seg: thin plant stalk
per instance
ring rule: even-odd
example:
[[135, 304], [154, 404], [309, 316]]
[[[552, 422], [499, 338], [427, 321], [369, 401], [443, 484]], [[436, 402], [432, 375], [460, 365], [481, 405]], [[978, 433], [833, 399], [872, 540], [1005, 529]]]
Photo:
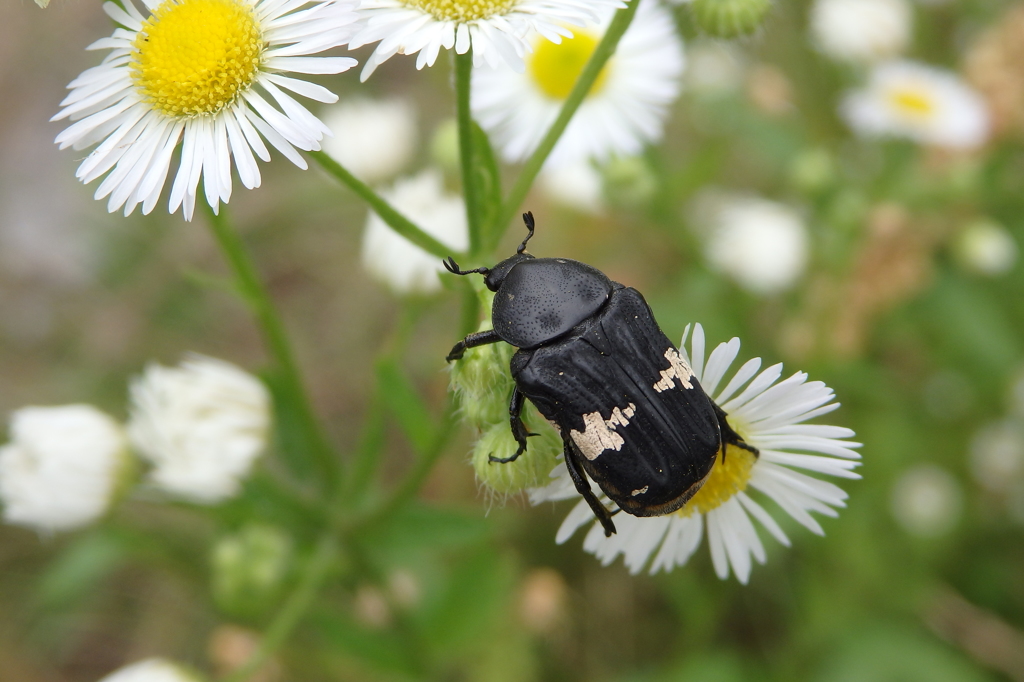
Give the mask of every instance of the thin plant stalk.
[[443, 259], [450, 255], [460, 255], [458, 252], [434, 238], [413, 222], [403, 215], [388, 202], [339, 163], [323, 151], [316, 151], [308, 153], [323, 169], [347, 186], [362, 199], [397, 233], [429, 253]]
[[555, 120], [537, 148], [525, 163], [514, 185], [502, 205], [497, 221], [490, 231], [491, 239], [488, 248], [494, 248], [518, 212], [521, 205], [548, 157], [610, 58], [614, 53], [620, 40], [634, 18], [640, 0], [630, 0], [627, 6], [617, 11], [608, 29], [584, 68]]
[[463, 191], [465, 202], [470, 245], [469, 254], [479, 255], [479, 250], [482, 245], [481, 218], [483, 214], [482, 199], [477, 174], [473, 166], [475, 158], [473, 147], [473, 135], [470, 102], [473, 61], [472, 47], [464, 54], [454, 54], [455, 68], [456, 110]]
[[238, 291], [252, 311], [274, 364], [280, 387], [296, 409], [304, 437], [312, 456], [312, 462], [324, 488], [331, 489], [339, 477], [338, 460], [321, 429], [310, 402], [284, 325], [241, 239], [228, 221], [226, 207], [222, 206], [218, 215], [210, 212], [210, 224], [215, 238], [234, 275]]
[[258, 672], [288, 638], [313, 603], [330, 571], [338, 554], [337, 541], [330, 535], [326, 535], [321, 538], [303, 571], [295, 590], [288, 598], [267, 629], [256, 650], [242, 666], [224, 678], [222, 682], [245, 682]]

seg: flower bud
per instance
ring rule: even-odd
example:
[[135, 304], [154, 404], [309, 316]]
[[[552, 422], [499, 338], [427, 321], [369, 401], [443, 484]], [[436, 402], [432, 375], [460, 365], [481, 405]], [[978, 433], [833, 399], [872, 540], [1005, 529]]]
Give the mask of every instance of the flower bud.
[[953, 244], [954, 255], [962, 266], [973, 273], [993, 277], [1005, 274], [1013, 268], [1018, 258], [1019, 250], [1016, 242], [1011, 234], [1000, 224], [990, 220], [983, 219], [971, 223], [958, 234]]
[[529, 405], [523, 411], [524, 422], [529, 432], [538, 434], [527, 439], [527, 448], [514, 462], [490, 462], [490, 456], [500, 459], [511, 457], [518, 450], [518, 444], [512, 434], [507, 418], [490, 426], [475, 444], [472, 453], [472, 463], [477, 479], [491, 490], [500, 495], [513, 494], [527, 488], [545, 484], [558, 455], [562, 453], [562, 442], [555, 430], [536, 413], [535, 408]]
[[244, 616], [258, 614], [278, 596], [291, 567], [292, 555], [292, 541], [285, 532], [273, 526], [255, 524], [246, 526], [239, 532], [221, 539], [214, 547], [212, 553], [212, 590], [215, 601], [220, 608], [229, 613]]
[[647, 204], [654, 196], [657, 190], [657, 177], [645, 159], [639, 156], [618, 157], [610, 161], [603, 170], [605, 189], [610, 202], [620, 207], [633, 208]]
[[[508, 405], [514, 383], [510, 375], [509, 363], [514, 349], [506, 343], [494, 343], [467, 350], [462, 359], [453, 363], [451, 367], [451, 386], [460, 404], [461, 415], [469, 424], [482, 431], [497, 423], [508, 423]], [[492, 329], [488, 319], [480, 325], [478, 332]]]
[[704, 33], [721, 38], [732, 38], [753, 33], [761, 24], [771, 7], [771, 0], [693, 0], [690, 6], [697, 24]]
[[150, 658], [124, 667], [103, 678], [100, 682], [200, 682], [201, 678], [179, 665], [160, 658]]

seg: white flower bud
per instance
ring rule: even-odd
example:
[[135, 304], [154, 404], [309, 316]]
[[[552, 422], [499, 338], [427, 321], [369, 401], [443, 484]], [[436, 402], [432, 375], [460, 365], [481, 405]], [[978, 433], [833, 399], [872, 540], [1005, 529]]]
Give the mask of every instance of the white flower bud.
[[810, 25], [817, 46], [823, 53], [840, 60], [863, 63], [894, 57], [903, 52], [909, 42], [912, 28], [912, 10], [907, 0], [817, 0], [811, 10]]
[[969, 225], [960, 232], [953, 244], [955, 255], [963, 267], [978, 274], [989, 276], [997, 276], [1005, 274], [1013, 268], [1017, 261], [1019, 250], [1016, 242], [1011, 234], [1001, 225], [990, 220], [978, 220]]
[[943, 468], [933, 464], [921, 464], [909, 468], [896, 482], [892, 490], [891, 507], [893, 515], [899, 524], [910, 534], [922, 537], [934, 537], [944, 534], [954, 527], [959, 518], [963, 504], [961, 488], [957, 480]]
[[970, 457], [969, 461], [971, 472], [976, 480], [989, 491], [1000, 493], [1006, 492], [1024, 479], [1024, 427], [1018, 420], [1003, 420], [986, 425], [975, 434], [970, 445]]
[[95, 521], [106, 512], [117, 486], [119, 474], [128, 470], [129, 464], [125, 437], [121, 426], [103, 412], [89, 405], [70, 405], [58, 407], [25, 407], [13, 413], [10, 420], [11, 442], [0, 449], [0, 495], [4, 503], [4, 519], [9, 523], [26, 526], [45, 533], [77, 528]]
[[132, 405], [128, 431], [132, 443], [154, 467], [150, 475], [153, 484], [169, 492], [199, 503], [214, 504], [237, 494], [241, 480], [249, 473], [254, 461], [265, 449], [270, 421], [270, 398], [264, 385], [256, 378], [227, 362], [195, 355], [174, 369], [152, 364], [130, 387]]
[[334, 158], [355, 176], [367, 183], [373, 183], [390, 178], [404, 169], [410, 161], [416, 148], [418, 135], [415, 110], [409, 102], [401, 99], [379, 100], [359, 98], [343, 102], [329, 109], [324, 119], [325, 124], [335, 133], [334, 137], [324, 138], [323, 150]]
[[[428, 253], [392, 230], [376, 213], [370, 212], [363, 241], [362, 258], [365, 267], [377, 279], [401, 294], [429, 294], [441, 289], [438, 274], [445, 272], [441, 258]], [[464, 251], [469, 245], [468, 229], [464, 203], [459, 196], [445, 194], [441, 174], [434, 170], [428, 170], [414, 177], [402, 179], [382, 194], [397, 210], [411, 219], [426, 232], [456, 252]]]
[[586, 159], [546, 168], [542, 172], [539, 187], [546, 197], [556, 204], [570, 208], [581, 213], [597, 215], [604, 211], [603, 192], [603, 180], [600, 172]]
[[741, 286], [754, 293], [769, 294], [787, 289], [803, 274], [808, 256], [808, 237], [806, 227], [797, 212], [788, 206], [758, 198], [734, 198], [723, 203], [717, 213], [716, 224], [708, 239], [706, 254], [712, 267], [736, 280]]
[[199, 682], [199, 678], [185, 670], [181, 667], [166, 660], [158, 658], [150, 658], [124, 667], [103, 678], [99, 682]]

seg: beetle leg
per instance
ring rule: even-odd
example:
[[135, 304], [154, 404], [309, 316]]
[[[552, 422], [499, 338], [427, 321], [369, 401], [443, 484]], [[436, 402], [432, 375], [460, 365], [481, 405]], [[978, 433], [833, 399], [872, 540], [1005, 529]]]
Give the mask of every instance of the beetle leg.
[[451, 362], [462, 358], [465, 351], [470, 348], [497, 342], [502, 340], [494, 330], [488, 330], [481, 332], [473, 333], [468, 335], [454, 346], [446, 358], [446, 362]]
[[733, 445], [751, 452], [756, 458], [760, 454], [758, 449], [745, 442], [742, 438], [729, 424], [727, 419], [727, 415], [714, 401], [710, 401], [713, 407], [719, 424], [723, 443], [723, 462], [725, 458], [725, 445]]
[[577, 490], [588, 504], [603, 527], [607, 538], [616, 533], [616, 528], [611, 518], [612, 514], [602, 505], [591, 489], [579, 465], [575, 451], [570, 440], [564, 437], [564, 459], [571, 478]]
[[492, 455], [488, 457], [490, 462], [502, 463], [506, 463], [514, 461], [525, 452], [527, 445], [526, 438], [539, 435], [527, 431], [526, 427], [522, 420], [521, 415], [525, 402], [525, 396], [519, 391], [518, 387], [514, 387], [511, 398], [509, 407], [510, 423], [512, 433], [519, 447], [513, 455], [507, 458], [499, 458]]

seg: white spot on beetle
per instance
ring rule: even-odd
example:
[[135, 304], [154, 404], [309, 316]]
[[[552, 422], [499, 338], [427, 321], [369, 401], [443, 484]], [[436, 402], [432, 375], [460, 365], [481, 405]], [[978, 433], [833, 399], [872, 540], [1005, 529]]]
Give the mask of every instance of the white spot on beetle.
[[605, 420], [598, 411], [583, 415], [585, 428], [583, 432], [571, 430], [570, 435], [582, 453], [587, 459], [592, 461], [609, 449], [619, 451], [624, 443], [622, 436], [615, 432], [617, 428], [627, 426], [630, 420], [637, 410], [635, 404], [631, 403], [624, 409], [614, 408], [609, 419]]
[[675, 387], [675, 381], [677, 378], [684, 389], [693, 389], [693, 384], [688, 380], [695, 375], [692, 370], [685, 360], [679, 354], [675, 348], [671, 347], [665, 351], [664, 357], [670, 364], [669, 368], [660, 372], [661, 379], [652, 386], [659, 393]]
[[644, 486], [644, 487], [640, 489], [634, 490], [630, 493], [631, 497], [635, 497], [639, 495], [641, 495], [647, 492], [649, 488], [649, 486]]

